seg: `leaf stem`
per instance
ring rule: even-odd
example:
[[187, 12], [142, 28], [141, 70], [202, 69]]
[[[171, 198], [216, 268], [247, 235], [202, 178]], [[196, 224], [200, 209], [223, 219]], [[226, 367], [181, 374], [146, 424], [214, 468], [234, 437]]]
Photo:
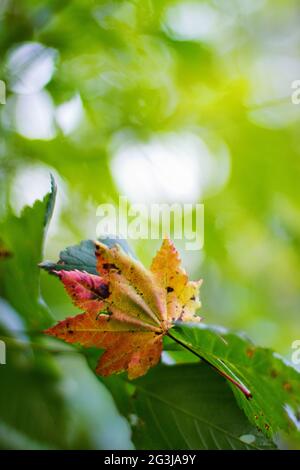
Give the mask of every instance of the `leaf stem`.
[[174, 336], [169, 332], [166, 335], [172, 339], [174, 341], [183, 347], [196, 356], [201, 360], [207, 364], [222, 376], [228, 380], [240, 390], [248, 400], [252, 398], [252, 395], [249, 389], [246, 388], [243, 384], [236, 380], [225, 372], [221, 370], [194, 350], [187, 344], [180, 340]]

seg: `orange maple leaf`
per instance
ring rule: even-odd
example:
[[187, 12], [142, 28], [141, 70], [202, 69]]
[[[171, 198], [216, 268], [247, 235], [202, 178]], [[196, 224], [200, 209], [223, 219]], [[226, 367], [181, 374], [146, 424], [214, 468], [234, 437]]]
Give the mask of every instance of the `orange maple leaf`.
[[186, 272], [182, 267], [179, 255], [172, 241], [166, 238], [152, 262], [150, 270], [146, 269], [142, 264], [125, 253], [119, 245], [109, 247], [99, 242], [95, 242], [97, 263], [97, 269], [99, 276], [76, 270], [72, 271], [56, 271], [76, 306], [85, 311], [85, 313], [66, 319], [44, 333], [62, 339], [69, 343], [78, 343], [86, 347], [96, 347], [105, 349], [98, 363], [96, 373], [105, 376], [124, 371], [128, 371], [128, 378], [133, 379], [145, 374], [149, 368], [157, 364], [161, 355], [163, 344], [163, 339], [176, 320], [198, 322], [202, 319], [194, 313], [200, 307], [199, 296], [200, 282], [189, 281]]

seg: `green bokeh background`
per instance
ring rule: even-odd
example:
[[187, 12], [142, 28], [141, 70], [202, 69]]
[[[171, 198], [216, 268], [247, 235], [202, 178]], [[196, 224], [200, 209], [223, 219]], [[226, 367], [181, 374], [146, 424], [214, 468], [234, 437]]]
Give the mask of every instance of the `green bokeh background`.
[[[110, 1], [2, 0], [0, 4], [0, 77], [7, 85], [6, 105], [0, 105], [0, 217], [4, 218], [10, 205], [18, 213], [23, 205], [46, 193], [49, 187], [49, 172], [53, 173], [58, 184], [58, 201], [46, 245], [46, 258], [55, 260], [60, 249], [86, 238], [95, 238], [97, 223], [96, 208], [100, 203], [111, 202], [117, 204], [119, 195], [127, 195], [119, 181], [126, 181], [134, 193], [135, 183], [145, 176], [141, 165], [127, 167], [131, 154], [127, 151], [123, 164], [119, 149], [131, 144], [155, 153], [154, 141], [171, 156], [174, 150], [177, 167], [182, 167], [182, 177], [171, 191], [153, 173], [149, 173], [150, 202], [201, 202], [205, 208], [205, 244], [200, 252], [185, 252], [183, 243], [178, 243], [186, 267], [193, 278], [203, 277], [202, 314], [206, 322], [242, 330], [258, 344], [273, 348], [291, 360], [293, 340], [300, 339], [299, 298], [300, 226], [300, 106], [292, 103], [292, 82], [300, 78], [299, 2], [291, 0], [170, 1], [162, 0]], [[103, 385], [93, 377], [81, 357], [57, 358], [54, 367], [60, 370], [60, 388], [75, 430], [69, 441], [48, 438], [46, 430], [42, 440], [45, 446], [99, 448], [131, 448], [129, 426], [119, 415], [111, 397]], [[42, 272], [42, 294], [55, 317], [59, 319], [76, 312], [57, 280]], [[0, 447], [33, 447], [31, 432], [0, 415]], [[200, 150], [193, 160], [197, 170], [193, 184], [199, 191], [189, 192], [190, 182], [186, 176], [190, 148], [178, 154], [175, 144], [182, 139], [201, 141], [209, 152], [209, 159], [203, 159]], [[42, 394], [41, 383], [16, 374], [9, 364], [0, 373], [1, 378], [21, 392]], [[131, 243], [144, 264], [149, 263], [160, 242], [142, 240]], [[29, 81], [28, 70], [45, 57], [55, 66], [43, 86], [37, 86], [40, 70], [34, 69]], [[71, 117], [78, 112], [78, 120], [67, 130], [61, 122], [62, 104], [75, 100], [78, 108], [71, 108]], [[32, 42], [44, 47], [25, 55], [12, 64], [12, 58], [20, 46]], [[46, 421], [49, 413], [42, 402], [39, 416]], [[186, 188], [186, 200], [181, 199], [181, 188]], [[42, 117], [48, 117], [41, 132]], [[111, 164], [118, 154], [118, 166]], [[3, 310], [11, 307], [1, 304]]]

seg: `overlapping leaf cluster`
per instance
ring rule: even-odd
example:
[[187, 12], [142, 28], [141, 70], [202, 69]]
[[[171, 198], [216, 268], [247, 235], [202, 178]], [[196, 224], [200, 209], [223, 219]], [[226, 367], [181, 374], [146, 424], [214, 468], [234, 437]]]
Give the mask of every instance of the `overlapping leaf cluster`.
[[[134, 444], [139, 448], [204, 448], [263, 449], [273, 447], [273, 440], [280, 432], [289, 433], [296, 447], [299, 440], [298, 417], [300, 406], [300, 374], [271, 351], [256, 346], [243, 336], [220, 329], [202, 325], [196, 311], [200, 304], [198, 294], [200, 283], [189, 281], [172, 241], [166, 239], [148, 271], [130, 252], [122, 240], [83, 241], [80, 245], [63, 250], [58, 263], [45, 262], [40, 265], [60, 278], [73, 301], [84, 313], [69, 318], [49, 328], [46, 332], [70, 342], [86, 346], [86, 356], [93, 365], [95, 349], [106, 349], [98, 361], [97, 372], [107, 378], [101, 379], [112, 394], [121, 412], [132, 424]], [[6, 296], [22, 314], [27, 326], [42, 328], [52, 322], [49, 312], [40, 301], [37, 271], [34, 278], [25, 283], [31, 296], [22, 294], [22, 305], [11, 289], [11, 279], [15, 278], [15, 285], [22, 291], [22, 279], [16, 277], [17, 270], [24, 272], [33, 255], [40, 259], [44, 228], [51, 215], [54, 199], [53, 194], [23, 213], [20, 220], [14, 216], [3, 232], [3, 245], [12, 255], [3, 259], [1, 273]], [[19, 361], [21, 354], [16, 354], [16, 371], [33, 394], [39, 391], [36, 380], [46, 366], [45, 361], [34, 365], [34, 376], [28, 378]], [[30, 238], [22, 243], [19, 224], [27, 224], [34, 235], [37, 216], [41, 222], [38, 233], [39, 249], [34, 252]], [[163, 348], [173, 365], [158, 365], [145, 375], [149, 368], [158, 364]], [[15, 422], [9, 406], [1, 413], [11, 426]], [[47, 432], [38, 422], [38, 411], [32, 408], [34, 421], [46, 440]], [[36, 433], [27, 430], [24, 419], [19, 430], [34, 438]], [[28, 440], [26, 447], [35, 448], [45, 444]], [[125, 370], [133, 381], [129, 383], [124, 375], [111, 375]], [[30, 348], [31, 340], [30, 335], [19, 346]], [[45, 368], [49, 391], [53, 384], [53, 380]], [[58, 443], [54, 428], [51, 439], [54, 444]], [[250, 390], [253, 398], [248, 400], [244, 390]], [[211, 369], [215, 369], [228, 379], [223, 379]], [[10, 385], [11, 364], [6, 383]], [[14, 247], [14, 235], [19, 237], [18, 244]], [[32, 346], [44, 348], [43, 344], [38, 342]], [[47, 368], [52, 362], [47, 354]], [[44, 403], [44, 398], [38, 396], [38, 401]], [[34, 403], [28, 398], [28, 406]], [[43, 357], [36, 353], [36, 359]]]
[[[104, 239], [100, 242], [84, 241], [79, 245], [67, 248], [61, 252], [58, 263], [44, 262], [41, 267], [60, 278], [73, 301], [84, 313], [65, 319], [45, 332], [71, 343], [77, 343], [88, 348], [86, 355], [94, 361], [94, 348], [106, 350], [97, 361], [96, 372], [103, 377], [126, 370], [130, 379], [135, 379], [143, 375], [159, 362], [163, 346], [172, 361], [187, 365], [173, 366], [156, 367], [149, 376], [133, 381], [133, 388], [125, 386], [126, 378], [110, 378], [105, 381], [125, 416], [130, 419], [131, 414], [137, 412], [140, 417], [134, 428], [134, 438], [140, 447], [149, 446], [152, 438], [145, 439], [143, 426], [147, 423], [147, 436], [154, 436], [153, 418], [161, 412], [160, 400], [165, 393], [162, 374], [167, 377], [171, 368], [172, 381], [178, 370], [178, 385], [187, 370], [195, 379], [185, 382], [186, 393], [194, 396], [192, 390], [204, 393], [207, 407], [211, 405], [211, 398], [205, 392], [211, 386], [206, 381], [215, 375], [219, 406], [228, 412], [229, 427], [234, 426], [234, 407], [232, 403], [226, 408], [225, 394], [228, 387], [213, 371], [206, 374], [207, 364], [225, 378], [232, 389], [238, 405], [243, 411], [252, 425], [248, 430], [255, 439], [255, 445], [241, 441], [238, 435], [243, 436], [242, 431], [235, 431], [234, 438], [221, 420], [222, 412], [212, 414], [216, 422], [210, 426], [221, 426], [222, 430], [215, 443], [211, 444], [211, 436], [198, 443], [201, 448], [224, 447], [224, 434], [233, 448], [263, 448], [269, 444], [262, 440], [262, 435], [271, 440], [280, 432], [291, 433], [294, 439], [299, 440], [297, 418], [300, 407], [300, 374], [272, 351], [254, 346], [245, 336], [202, 325], [196, 312], [200, 305], [198, 294], [201, 281], [196, 282], [190, 281], [180, 262], [179, 254], [170, 239], [165, 239], [149, 270], [133, 257], [123, 240]], [[180, 431], [188, 441], [190, 425], [182, 415], [191, 413], [183, 402], [179, 406], [171, 401], [170, 405], [175, 421], [181, 420]], [[202, 414], [196, 405], [197, 400], [192, 401], [195, 412], [194, 420], [200, 430], [199, 437], [205, 428]], [[168, 448], [184, 446], [171, 438]], [[145, 407], [144, 399], [149, 402], [150, 410]], [[192, 365], [197, 357], [200, 364]], [[207, 379], [200, 378], [207, 374]], [[191, 437], [190, 446], [194, 442]], [[152, 390], [157, 390], [154, 396]]]

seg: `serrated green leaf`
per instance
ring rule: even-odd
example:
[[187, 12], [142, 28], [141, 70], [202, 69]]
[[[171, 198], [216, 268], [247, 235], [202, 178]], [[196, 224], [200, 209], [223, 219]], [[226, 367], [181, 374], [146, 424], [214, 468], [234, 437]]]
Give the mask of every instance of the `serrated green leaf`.
[[[49, 272], [63, 270], [76, 270], [85, 271], [91, 274], [98, 274], [96, 267], [95, 245], [93, 240], [84, 240], [78, 245], [68, 247], [61, 251], [57, 262], [43, 261], [39, 266], [43, 269]], [[109, 237], [111, 238], [100, 238], [101, 242], [110, 247], [116, 244], [119, 244], [125, 252], [129, 254], [133, 257], [135, 257], [126, 240], [117, 238]]]
[[128, 401], [132, 408], [130, 416], [133, 427], [133, 440], [138, 449], [259, 449], [274, 448], [273, 444], [249, 422], [237, 405], [231, 390], [226, 384], [225, 380], [216, 374], [206, 364], [196, 365], [185, 364], [187, 365], [164, 366], [157, 367], [142, 378], [133, 382], [136, 391], [128, 397]]
[[244, 336], [227, 332], [227, 331], [201, 325], [186, 326], [186, 325], [175, 326], [171, 333], [173, 337], [185, 343], [188, 347], [225, 373], [230, 374], [248, 387], [252, 394], [252, 399], [248, 400], [236, 387], [228, 382], [232, 388], [239, 405], [243, 409], [249, 420], [268, 436], [272, 436], [280, 430], [297, 433], [297, 418], [300, 407], [300, 373], [271, 350], [255, 346]]
[[[48, 350], [39, 334], [45, 326], [49, 325], [50, 315], [40, 296], [38, 263], [41, 259], [45, 233], [53, 211], [56, 191], [53, 177], [51, 183], [51, 190], [42, 201], [38, 201], [31, 207], [26, 207], [18, 217], [11, 213], [1, 222], [1, 238], [12, 255], [0, 260], [1, 290], [0, 295], [6, 299], [0, 299], [0, 339], [6, 343], [6, 365], [0, 366], [0, 449], [39, 449], [104, 448], [109, 440], [112, 447], [131, 447], [128, 425], [124, 419], [119, 416], [111, 399], [104, 387], [98, 383], [86, 368], [85, 361], [80, 357], [63, 352], [54, 356], [52, 348]], [[114, 424], [109, 427], [103, 423], [103, 419]], [[96, 407], [99, 413], [93, 413]], [[69, 383], [74, 384], [70, 390]]]

